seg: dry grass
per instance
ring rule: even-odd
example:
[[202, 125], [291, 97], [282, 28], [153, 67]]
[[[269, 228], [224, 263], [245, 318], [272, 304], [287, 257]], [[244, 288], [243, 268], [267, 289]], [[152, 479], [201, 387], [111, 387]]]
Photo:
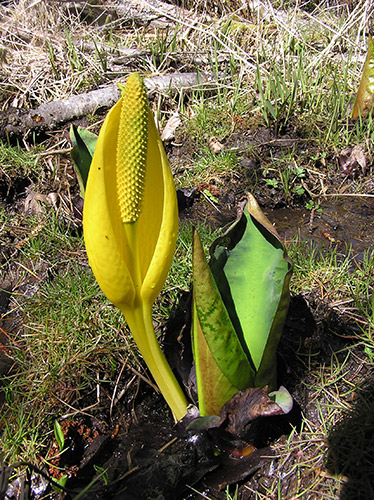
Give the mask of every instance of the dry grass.
[[[214, 62], [221, 70], [232, 59], [252, 84], [257, 58], [263, 59], [260, 66], [266, 77], [275, 59], [283, 62], [289, 43], [305, 45], [308, 52], [307, 69], [311, 71], [318, 67], [325, 58], [339, 60], [351, 52], [353, 60], [362, 60], [366, 50], [364, 42], [373, 7], [368, 0], [358, 2], [349, 14], [346, 9], [322, 4], [310, 13], [290, 5], [287, 10], [275, 9], [269, 1], [255, 1], [251, 11], [241, 8], [238, 2], [230, 2], [227, 6], [214, 3], [216, 7], [212, 14], [208, 2], [198, 2], [199, 17], [176, 15], [166, 12], [163, 27], [156, 23], [145, 26], [129, 24], [127, 18], [108, 19], [106, 24], [99, 25], [93, 22], [81, 22], [87, 14], [86, 2], [77, 2], [69, 10], [65, 2], [20, 0], [16, 6], [1, 7], [3, 16], [0, 26], [2, 41], [1, 89], [3, 96], [3, 109], [11, 104], [17, 107], [35, 106], [52, 99], [59, 99], [116, 79], [120, 79], [135, 68], [141, 71], [166, 71], [172, 62], [180, 64], [187, 57], [193, 65], [201, 70], [208, 70], [209, 60]], [[113, 64], [113, 58], [121, 55], [121, 48], [135, 47], [145, 50], [145, 55], [126, 66]], [[110, 14], [116, 2], [106, 2], [105, 8]], [[357, 79], [359, 72], [353, 65], [348, 71]], [[160, 57], [167, 60], [155, 65], [154, 60]], [[155, 13], [161, 15], [163, 11], [161, 6], [155, 8]], [[163, 54], [160, 40], [164, 40]], [[248, 91], [253, 92], [254, 88], [249, 86]]]

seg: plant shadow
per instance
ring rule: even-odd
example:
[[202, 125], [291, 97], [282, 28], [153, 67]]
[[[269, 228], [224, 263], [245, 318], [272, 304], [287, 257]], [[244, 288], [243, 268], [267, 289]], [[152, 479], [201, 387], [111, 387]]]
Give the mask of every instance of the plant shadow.
[[327, 466], [330, 473], [341, 477], [343, 485], [340, 494], [340, 500], [356, 500], [374, 498], [374, 381], [373, 376], [357, 394], [355, 403], [342, 419], [331, 431], [329, 437], [329, 451], [327, 461]]

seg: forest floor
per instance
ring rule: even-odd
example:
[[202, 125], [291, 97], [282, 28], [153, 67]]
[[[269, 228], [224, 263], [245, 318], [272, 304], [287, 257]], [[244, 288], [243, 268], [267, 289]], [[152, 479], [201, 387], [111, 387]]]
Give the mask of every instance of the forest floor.
[[[354, 122], [348, 118], [366, 56], [368, 28], [373, 9], [369, 0], [338, 6], [330, 2], [253, 2], [252, 10], [238, 2], [183, 2], [184, 8], [162, 2], [70, 2], [18, 0], [0, 4], [0, 194], [0, 498], [11, 499], [242, 499], [374, 499], [374, 304], [373, 300], [374, 254], [373, 120], [371, 116]], [[150, 377], [120, 313], [104, 298], [89, 268], [83, 241], [82, 216], [83, 202], [71, 157], [70, 124], [80, 125], [98, 133], [109, 106], [96, 104], [90, 111], [49, 123], [40, 113], [41, 105], [113, 87], [135, 70], [148, 79], [163, 77], [149, 95], [178, 191], [180, 230], [175, 257], [167, 282], [154, 307], [154, 324], [172, 365], [181, 364], [173, 351], [173, 340], [190, 333], [192, 225], [198, 228], [206, 249], [236, 218], [238, 204], [250, 191], [281, 236], [294, 265], [289, 312], [278, 352], [279, 382], [292, 394], [295, 406], [289, 415], [260, 420], [250, 429], [254, 453], [239, 460], [217, 449], [210, 433], [185, 434], [174, 424], [172, 415]], [[169, 85], [168, 74], [191, 74], [183, 85]], [[59, 480], [63, 490], [58, 491], [51, 481]]]

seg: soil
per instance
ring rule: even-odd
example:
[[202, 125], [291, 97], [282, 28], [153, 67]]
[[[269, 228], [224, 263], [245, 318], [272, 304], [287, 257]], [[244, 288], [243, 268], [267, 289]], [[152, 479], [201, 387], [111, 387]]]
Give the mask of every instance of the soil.
[[[237, 458], [218, 450], [214, 434], [210, 432], [193, 433], [175, 425], [163, 400], [147, 384], [140, 382], [140, 388], [128, 401], [119, 403], [111, 418], [109, 405], [100, 409], [100, 414], [85, 414], [65, 422], [63, 430], [71, 451], [55, 461], [44, 474], [58, 479], [61, 475], [60, 468], [69, 474], [66, 493], [53, 492], [48, 481], [33, 467], [34, 473], [10, 483], [9, 498], [21, 498], [17, 490], [23, 491], [23, 498], [71, 498], [94, 478], [98, 470], [105, 470], [108, 482], [97, 481], [82, 498], [123, 500], [140, 499], [176, 500], [205, 498], [227, 499], [227, 487], [241, 499], [267, 498], [268, 487], [281, 477], [280, 498], [290, 498], [287, 493], [299, 481], [297, 463], [301, 456], [308, 458], [308, 447], [300, 444], [300, 450], [286, 453], [287, 441], [297, 446], [297, 433], [301, 431], [301, 413], [314, 429], [321, 425], [321, 407], [324, 396], [316, 400], [313, 383], [315, 369], [330, 364], [333, 353], [341, 363], [345, 356], [344, 352], [357, 332], [357, 325], [348, 316], [340, 315], [330, 307], [318, 290], [311, 290], [292, 297], [288, 318], [279, 349], [279, 384], [287, 387], [296, 402], [289, 415], [260, 419], [251, 426], [248, 439], [256, 450], [246, 458]], [[225, 144], [225, 148], [234, 148], [240, 143], [239, 163], [235, 176], [229, 173], [219, 179], [207, 179], [205, 185], [179, 189], [180, 218], [202, 221], [214, 227], [223, 227], [235, 219], [238, 202], [256, 182], [256, 196], [266, 214], [287, 242], [294, 237], [313, 241], [315, 245], [328, 248], [337, 245], [343, 254], [351, 245], [359, 261], [364, 250], [372, 247], [374, 212], [374, 198], [356, 196], [322, 197], [318, 200], [322, 213], [315, 211], [312, 221], [311, 211], [305, 208], [305, 198], [293, 193], [286, 200], [283, 192], [268, 185], [262, 175], [261, 166], [269, 160], [269, 154], [279, 154], [295, 147], [301, 139], [297, 132], [276, 137], [272, 131], [264, 128], [256, 131], [242, 128], [231, 136]], [[316, 465], [321, 468], [328, 458], [318, 489], [304, 498], [318, 498], [333, 485], [332, 475], [344, 471], [345, 475], [355, 474], [359, 464], [347, 467], [344, 455], [344, 429], [349, 433], [348, 421], [342, 421], [340, 430], [331, 435], [330, 452], [326, 442], [320, 442], [322, 462]], [[371, 184], [369, 174], [356, 173], [350, 177], [339, 171], [333, 173], [320, 165], [315, 179], [310, 171], [304, 181], [309, 191], [315, 191], [321, 174], [330, 193], [341, 192], [342, 182], [347, 187], [345, 195], [352, 193], [357, 182]], [[11, 184], [3, 176], [0, 180], [2, 203], [10, 213], [22, 214], [26, 198], [32, 186], [33, 179], [13, 178]], [[14, 262], [22, 247], [13, 245], [12, 228], [6, 228], [3, 237], [2, 260], [9, 263], [3, 270], [0, 299], [1, 314], [11, 309], [13, 299], [9, 297], [13, 268], [7, 257], [11, 256]], [[81, 203], [77, 183], [66, 155], [60, 177], [59, 193], [68, 195], [71, 201], [69, 216], [75, 231], [81, 232]], [[165, 351], [176, 365], [169, 341], [188, 329], [190, 295], [185, 293], [166, 328]], [[183, 146], [168, 145], [168, 154], [177, 178], [183, 164], [193, 153], [193, 146], [188, 139], [175, 141]], [[373, 382], [372, 375], [362, 362], [362, 348], [352, 347], [356, 351], [349, 369], [357, 377], [355, 383], [364, 380], [369, 388]], [[1, 339], [0, 368], [3, 374], [13, 368], [5, 336]], [[42, 194], [57, 191], [46, 174], [43, 184], [37, 187]], [[365, 498], [358, 492], [353, 496], [347, 481], [340, 498]], [[9, 334], [20, 326], [17, 321], [2, 326]], [[24, 291], [38, 286], [31, 280], [22, 284]], [[303, 478], [306, 486], [316, 479], [311, 472]], [[206, 189], [215, 197], [213, 203], [202, 194]], [[89, 407], [91, 395], [79, 402], [84, 407]], [[251, 144], [257, 145], [256, 154], [247, 153]], [[52, 444], [48, 457], [55, 455]]]

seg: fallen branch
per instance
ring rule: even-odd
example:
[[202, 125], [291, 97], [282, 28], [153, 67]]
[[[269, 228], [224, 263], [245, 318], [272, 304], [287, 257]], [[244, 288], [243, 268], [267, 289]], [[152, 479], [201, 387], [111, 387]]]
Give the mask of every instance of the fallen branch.
[[75, 16], [78, 12], [80, 16], [85, 18], [89, 22], [108, 27], [108, 23], [130, 23], [142, 26], [146, 25], [155, 28], [164, 28], [171, 24], [169, 16], [181, 18], [190, 18], [195, 17], [192, 12], [182, 7], [165, 2], [161, 0], [151, 0], [147, 3], [142, 0], [117, 0], [117, 2], [103, 2], [102, 5], [97, 4], [83, 3], [78, 1], [66, 2], [64, 8], [71, 14]]
[[116, 13], [121, 20], [130, 19], [140, 24], [150, 24], [161, 27], [170, 24], [170, 16], [178, 18], [187, 18], [191, 19], [195, 17], [194, 13], [182, 7], [164, 2], [160, 0], [150, 0], [146, 1], [140, 0], [120, 0], [115, 7]]
[[[100, 109], [111, 107], [120, 98], [120, 91], [115, 83], [104, 88], [77, 95], [64, 99], [44, 103], [35, 109], [27, 110], [15, 108], [9, 108], [4, 111], [0, 111], [0, 138], [4, 139], [16, 136], [24, 136], [33, 131], [39, 132], [56, 128], [59, 124], [68, 122], [96, 112]], [[214, 76], [201, 73], [176, 73], [168, 75], [147, 78], [143, 81], [149, 93], [185, 89], [216, 82]]]
[[374, 194], [356, 193], [328, 193], [319, 195], [321, 197], [357, 197], [370, 198], [374, 198]]

